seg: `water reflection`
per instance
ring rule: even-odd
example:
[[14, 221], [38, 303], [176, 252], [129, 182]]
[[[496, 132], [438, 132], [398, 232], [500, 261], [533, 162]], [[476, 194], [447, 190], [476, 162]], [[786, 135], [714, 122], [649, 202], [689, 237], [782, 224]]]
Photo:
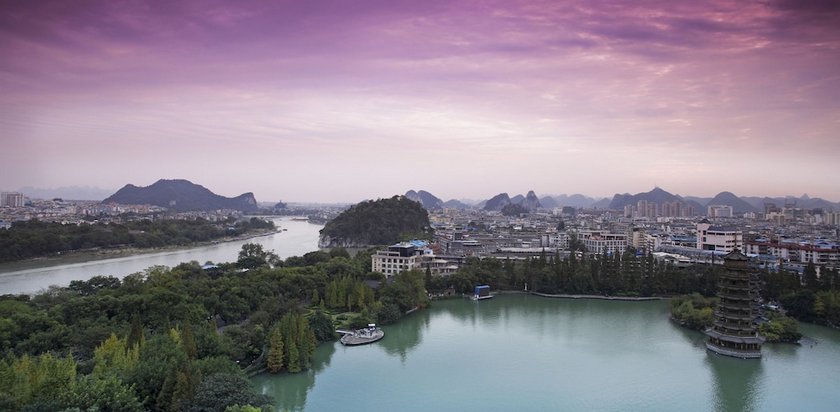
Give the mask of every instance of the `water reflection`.
[[699, 331], [697, 331], [681, 326], [675, 322], [668, 319], [672, 330], [674, 330], [676, 334], [682, 337], [686, 342], [692, 344], [690, 345], [694, 347], [701, 348], [705, 351], [705, 342], [707, 338], [706, 335]]
[[471, 326], [475, 326], [479, 324], [483, 327], [493, 327], [498, 325], [503, 311], [508, 309], [504, 303], [498, 303], [500, 299], [495, 299], [480, 301], [469, 301], [463, 298], [454, 298], [432, 302], [435, 308], [445, 308], [447, 314], [463, 323], [467, 323]]
[[303, 411], [306, 404], [308, 392], [314, 387], [316, 376], [330, 365], [330, 361], [336, 350], [337, 344], [325, 344], [318, 347], [313, 357], [312, 367], [307, 370], [296, 374], [289, 374], [284, 377], [287, 379], [276, 379], [276, 375], [264, 374], [257, 377], [253, 380], [255, 386], [260, 393], [272, 396], [275, 400], [279, 410], [286, 411]]
[[765, 357], [769, 356], [782, 359], [796, 359], [799, 355], [799, 350], [802, 346], [798, 344], [784, 343], [777, 343], [775, 344], [765, 344], [763, 348], [763, 354]]
[[428, 329], [430, 322], [430, 311], [426, 310], [420, 310], [401, 319], [395, 324], [384, 327], [385, 337], [378, 343], [384, 350], [388, 354], [392, 356], [398, 356], [403, 363], [406, 361], [408, 354], [422, 342], [422, 335], [424, 330]]
[[761, 401], [765, 398], [762, 394], [763, 390], [763, 377], [764, 373], [762, 360], [744, 360], [709, 353], [705, 361], [706, 366], [712, 370], [714, 398], [714, 407], [716, 411], [745, 411], [762, 410]]

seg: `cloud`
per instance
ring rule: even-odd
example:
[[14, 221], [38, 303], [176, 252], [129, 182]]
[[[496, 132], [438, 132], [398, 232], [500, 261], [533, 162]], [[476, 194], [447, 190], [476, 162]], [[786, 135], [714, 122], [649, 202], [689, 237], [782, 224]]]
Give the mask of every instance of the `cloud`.
[[[297, 151], [303, 165], [317, 163], [325, 147], [347, 155], [330, 159], [347, 170], [354, 167], [351, 159], [379, 160], [391, 166], [427, 164], [427, 160], [458, 164], [452, 175], [500, 177], [496, 161], [531, 170], [535, 173], [569, 173], [605, 155], [611, 159], [606, 176], [594, 176], [577, 191], [597, 184], [612, 185], [600, 193], [618, 191], [637, 174], [666, 173], [664, 166], [635, 173], [639, 159], [721, 158], [731, 150], [741, 154], [744, 174], [765, 159], [783, 162], [791, 156], [821, 163], [840, 150], [838, 115], [840, 49], [835, 2], [743, 2], [716, 0], [688, 2], [594, 0], [590, 1], [515, 1], [207, 2], [11, 2], [0, 17], [0, 134], [22, 155], [47, 168], [61, 164], [69, 148], [96, 147], [117, 157], [129, 153], [176, 162], [193, 151], [207, 157], [244, 153], [238, 146], [257, 145], [284, 153]], [[358, 179], [381, 179], [375, 167], [365, 163], [353, 175]], [[466, 153], [468, 161], [453, 163], [454, 153]], [[92, 160], [92, 154], [77, 148], [75, 155]], [[782, 173], [769, 170], [767, 183]], [[244, 167], [246, 160], [236, 160], [231, 167]]]

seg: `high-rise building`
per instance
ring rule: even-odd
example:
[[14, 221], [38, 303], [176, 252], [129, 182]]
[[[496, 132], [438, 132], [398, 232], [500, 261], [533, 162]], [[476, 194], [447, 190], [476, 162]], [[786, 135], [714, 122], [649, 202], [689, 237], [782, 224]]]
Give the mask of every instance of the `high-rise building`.
[[734, 213], [733, 212], [733, 207], [729, 205], [707, 205], [707, 216], [714, 218], [727, 217], [733, 217]]
[[0, 195], [0, 206], [5, 207], [23, 207], [25, 202], [25, 198], [22, 193], [14, 192], [2, 192]]

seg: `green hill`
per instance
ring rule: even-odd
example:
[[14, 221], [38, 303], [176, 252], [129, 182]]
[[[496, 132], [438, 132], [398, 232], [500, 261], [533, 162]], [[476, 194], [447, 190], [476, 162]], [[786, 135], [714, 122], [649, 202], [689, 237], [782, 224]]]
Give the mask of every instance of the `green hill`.
[[411, 238], [430, 238], [431, 231], [427, 212], [420, 203], [411, 200], [403, 196], [395, 196], [391, 198], [358, 203], [328, 222], [321, 231], [319, 242], [319, 247], [362, 247], [376, 245], [387, 245]]

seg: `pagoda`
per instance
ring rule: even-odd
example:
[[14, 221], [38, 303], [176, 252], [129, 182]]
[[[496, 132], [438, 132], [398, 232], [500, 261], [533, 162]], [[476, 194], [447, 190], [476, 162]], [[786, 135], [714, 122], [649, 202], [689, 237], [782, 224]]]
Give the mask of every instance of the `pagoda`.
[[758, 334], [755, 320], [758, 316], [758, 289], [757, 275], [751, 271], [748, 257], [736, 249], [724, 256], [724, 271], [719, 277], [717, 294], [719, 299], [714, 315], [713, 325], [704, 332], [710, 338], [706, 343], [707, 349], [718, 354], [746, 359], [761, 357], [761, 347], [765, 339]]

